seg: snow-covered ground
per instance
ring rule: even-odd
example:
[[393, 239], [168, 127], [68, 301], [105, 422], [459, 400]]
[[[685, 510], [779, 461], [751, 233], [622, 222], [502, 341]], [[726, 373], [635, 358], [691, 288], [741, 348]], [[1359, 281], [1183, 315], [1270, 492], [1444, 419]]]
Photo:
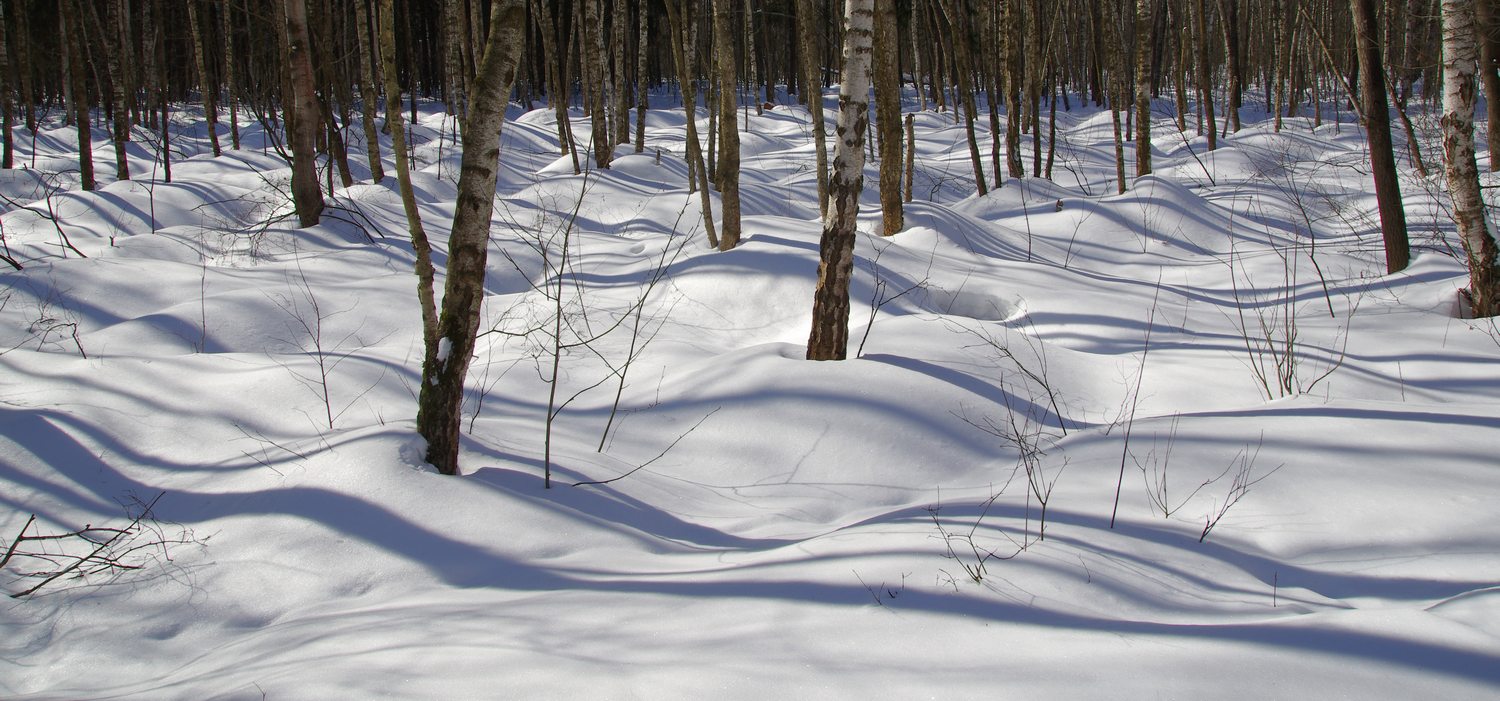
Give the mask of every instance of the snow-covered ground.
[[[1408, 271], [1386, 275], [1362, 135], [1355, 126], [1293, 119], [1280, 135], [1254, 117], [1210, 154], [1204, 138], [1157, 118], [1155, 174], [1115, 195], [1109, 113], [1060, 111], [1054, 183], [1027, 177], [975, 198], [966, 142], [950, 114], [918, 113], [915, 194], [903, 233], [879, 238], [875, 167], [867, 171], [848, 362], [803, 361], [820, 238], [806, 110], [781, 107], [744, 118], [744, 245], [724, 254], [706, 248], [696, 196], [687, 193], [682, 110], [650, 111], [645, 154], [622, 147], [612, 169], [574, 174], [548, 110], [514, 114], [506, 126], [485, 318], [467, 400], [462, 478], [441, 476], [422, 464], [413, 428], [421, 343], [413, 259], [394, 179], [338, 189], [322, 226], [299, 231], [288, 217], [287, 169], [256, 124], [244, 125], [245, 148], [212, 158], [200, 122], [183, 113], [171, 184], [162, 182], [146, 131], [130, 148], [133, 182], [113, 182], [113, 147], [96, 128], [97, 192], [77, 192], [75, 132], [57, 123], [17, 135], [23, 169], [0, 173], [5, 251], [26, 269], [0, 273], [0, 538], [7, 545], [35, 513], [28, 535], [125, 525], [155, 498], [150, 518], [111, 551], [138, 570], [55, 582], [0, 609], [0, 697], [40, 699], [617, 698], [1411, 698], [1495, 698], [1500, 687], [1500, 332], [1456, 314], [1466, 280], [1437, 180], [1403, 175], [1415, 259]], [[415, 130], [418, 200], [441, 267], [457, 174], [451, 123], [430, 110]], [[29, 588], [48, 563], [17, 558], [0, 575], [6, 594]], [[559, 352], [550, 446], [551, 489], [543, 489], [552, 368]]]

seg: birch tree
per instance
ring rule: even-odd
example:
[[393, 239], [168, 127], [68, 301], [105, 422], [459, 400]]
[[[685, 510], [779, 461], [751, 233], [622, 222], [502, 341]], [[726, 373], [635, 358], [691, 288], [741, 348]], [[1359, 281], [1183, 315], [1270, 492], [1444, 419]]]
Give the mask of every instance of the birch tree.
[[493, 210], [498, 166], [500, 132], [525, 36], [526, 0], [495, 0], [491, 6], [489, 32], [468, 99], [468, 108], [462, 135], [461, 171], [454, 219], [449, 242], [449, 261], [436, 342], [426, 344], [417, 420], [418, 433], [427, 441], [426, 460], [444, 474], [457, 474], [464, 382], [477, 337], [483, 299], [490, 225]]
[[1442, 0], [1442, 29], [1444, 96], [1441, 122], [1447, 185], [1453, 204], [1452, 215], [1466, 251], [1471, 279], [1469, 294], [1472, 311], [1476, 317], [1500, 316], [1500, 269], [1497, 265], [1497, 241], [1486, 221], [1475, 156], [1474, 115], [1476, 105], [1478, 56], [1476, 41], [1475, 0]]
[[824, 226], [820, 244], [820, 261], [807, 354], [809, 360], [841, 360], [847, 357], [849, 311], [849, 289], [853, 268], [859, 198], [863, 187], [864, 139], [868, 124], [870, 78], [875, 0], [846, 0], [846, 27], [833, 172], [829, 185], [831, 213]]

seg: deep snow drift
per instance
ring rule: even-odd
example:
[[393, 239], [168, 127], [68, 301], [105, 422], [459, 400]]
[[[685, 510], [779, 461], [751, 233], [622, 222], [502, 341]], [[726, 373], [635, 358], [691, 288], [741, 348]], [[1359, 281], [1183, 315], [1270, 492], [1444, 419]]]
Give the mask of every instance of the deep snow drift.
[[[244, 149], [211, 158], [201, 122], [181, 114], [172, 183], [161, 182], [149, 133], [131, 144], [132, 180], [76, 192], [74, 132], [53, 121], [38, 134], [17, 132], [24, 168], [0, 174], [5, 251], [25, 266], [0, 278], [0, 538], [71, 531], [87, 524], [121, 526], [161, 495], [122, 559], [143, 569], [57, 581], [0, 609], [0, 695], [9, 698], [763, 698], [780, 691], [819, 697], [1494, 697], [1500, 687], [1500, 335], [1492, 324], [1457, 319], [1457, 290], [1467, 283], [1437, 180], [1403, 177], [1415, 256], [1409, 271], [1385, 275], [1361, 135], [1353, 125], [1291, 120], [1281, 134], [1254, 120], [1210, 154], [1202, 137], [1157, 120], [1158, 172], [1115, 195], [1108, 113], [1060, 112], [1054, 182], [1028, 177], [976, 198], [963, 133], [948, 114], [917, 114], [917, 174], [905, 232], [880, 238], [874, 166], [867, 172], [849, 362], [804, 362], [819, 233], [807, 112], [781, 107], [744, 118], [744, 245], [726, 254], [706, 249], [696, 195], [687, 193], [682, 110], [650, 111], [645, 154], [623, 146], [613, 167], [577, 175], [558, 151], [551, 111], [514, 112], [506, 127], [483, 335], [470, 380], [462, 477], [441, 477], [422, 464], [413, 425], [421, 346], [411, 252], [393, 178], [338, 189], [322, 226], [292, 229], [285, 163], [247, 123]], [[441, 267], [457, 172], [451, 122], [432, 110], [414, 130], [417, 192]], [[0, 571], [6, 594], [34, 585], [35, 559]], [[557, 353], [550, 490], [543, 490], [545, 425]], [[95, 130], [96, 163], [111, 173], [114, 148]]]

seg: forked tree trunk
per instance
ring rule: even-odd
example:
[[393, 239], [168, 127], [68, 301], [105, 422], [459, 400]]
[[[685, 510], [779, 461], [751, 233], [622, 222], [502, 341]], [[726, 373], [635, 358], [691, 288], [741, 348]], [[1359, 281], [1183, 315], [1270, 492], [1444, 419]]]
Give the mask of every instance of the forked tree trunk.
[[1407, 268], [1410, 257], [1406, 226], [1390, 133], [1389, 115], [1378, 31], [1378, 18], [1375, 0], [1351, 0], [1351, 11], [1354, 21], [1361, 81], [1362, 114], [1365, 120], [1378, 208], [1380, 215], [1388, 272], [1393, 273]]
[[859, 198], [863, 186], [864, 140], [868, 122], [868, 99], [873, 36], [874, 0], [846, 0], [846, 27], [840, 93], [840, 107], [833, 173], [830, 184], [831, 214], [824, 226], [820, 244], [820, 261], [807, 354], [809, 360], [843, 360], [847, 355], [850, 304], [849, 291], [853, 268]]
[[292, 195], [300, 226], [304, 228], [318, 224], [325, 203], [317, 180], [315, 134], [320, 124], [318, 103], [315, 94], [305, 0], [284, 0], [288, 49], [286, 61], [290, 76], [294, 119], [288, 123], [290, 144], [292, 149]]
[[1442, 0], [1442, 21], [1444, 92], [1442, 126], [1446, 180], [1453, 205], [1453, 216], [1467, 256], [1471, 279], [1469, 294], [1472, 314], [1477, 317], [1500, 316], [1500, 262], [1497, 258], [1497, 240], [1487, 225], [1475, 157], [1474, 124], [1479, 56], [1476, 45], [1475, 0]]
[[901, 185], [902, 181], [902, 165], [901, 83], [898, 64], [900, 49], [895, 0], [875, 0], [874, 65], [875, 92], [878, 126], [880, 132], [879, 147], [880, 169], [880, 195], [882, 211], [881, 235], [892, 236], [904, 228]]
[[720, 251], [726, 251], [738, 246], [741, 233], [739, 189], [740, 149], [736, 115], [737, 103], [736, 99], [737, 81], [733, 50], [732, 20], [733, 0], [714, 0], [713, 26], [717, 51], [716, 70], [719, 90], [718, 105], [718, 167], [721, 204]]
[[465, 378], [480, 325], [491, 219], [493, 212], [498, 165], [500, 132], [525, 35], [526, 0], [493, 0], [488, 35], [468, 99], [467, 121], [462, 131], [461, 173], [449, 248], [449, 261], [436, 342], [426, 344], [417, 421], [418, 432], [427, 442], [426, 460], [444, 474], [458, 474], [462, 404]]
[[418, 278], [417, 290], [421, 313], [424, 347], [430, 347], [437, 342], [437, 315], [435, 299], [435, 269], [432, 259], [431, 246], [424, 229], [415, 199], [408, 161], [404, 122], [402, 110], [394, 26], [395, 22], [394, 0], [380, 0], [379, 19], [380, 55], [385, 86], [387, 124], [392, 136], [394, 165], [401, 197], [415, 256], [415, 272]]
[[817, 44], [818, 10], [813, 0], [797, 0], [797, 21], [801, 59], [803, 89], [810, 115], [815, 153], [817, 176], [818, 199], [821, 219], [826, 219], [828, 214], [829, 187], [828, 156], [824, 120], [822, 83], [819, 72]]

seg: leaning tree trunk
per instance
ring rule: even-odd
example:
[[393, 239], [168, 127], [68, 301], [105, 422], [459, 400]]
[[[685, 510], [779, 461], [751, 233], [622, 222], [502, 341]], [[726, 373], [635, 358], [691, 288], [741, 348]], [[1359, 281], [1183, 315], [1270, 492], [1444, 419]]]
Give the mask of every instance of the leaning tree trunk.
[[1378, 18], [1375, 0], [1351, 0], [1351, 11], [1354, 19], [1361, 84], [1362, 115], [1365, 120], [1378, 208], [1380, 213], [1388, 274], [1405, 269], [1409, 262], [1410, 252], [1390, 132], [1389, 115], [1378, 31]]
[[846, 0], [846, 27], [840, 94], [840, 109], [837, 132], [841, 137], [836, 143], [833, 175], [830, 183], [831, 215], [825, 224], [820, 243], [820, 261], [807, 354], [809, 360], [843, 360], [847, 355], [850, 304], [849, 291], [853, 268], [859, 198], [863, 185], [864, 139], [868, 121], [868, 100], [875, 0]]
[[436, 343], [426, 344], [417, 421], [417, 430], [427, 442], [426, 460], [444, 474], [457, 474], [464, 382], [480, 327], [491, 217], [493, 212], [498, 165], [500, 132], [524, 40], [526, 11], [526, 0], [496, 0], [492, 3], [489, 32], [468, 99], [467, 121], [462, 130], [461, 174], [449, 248], [449, 262]]
[[1447, 184], [1453, 204], [1452, 214], [1466, 251], [1471, 278], [1469, 293], [1472, 312], [1477, 317], [1500, 316], [1500, 263], [1497, 259], [1497, 240], [1487, 225], [1475, 157], [1474, 127], [1479, 53], [1476, 49], [1475, 14], [1476, 0], [1442, 0], [1442, 13], [1444, 110], [1441, 121]]
[[380, 55], [385, 86], [387, 125], [391, 133], [394, 162], [400, 194], [415, 255], [415, 272], [418, 278], [418, 298], [421, 311], [424, 347], [430, 347], [437, 342], [437, 315], [435, 297], [435, 269], [432, 259], [431, 246], [424, 229], [416, 202], [408, 163], [404, 121], [401, 108], [401, 92], [396, 56], [394, 0], [381, 0], [379, 7], [379, 19]]
[[741, 233], [739, 188], [740, 149], [736, 111], [737, 81], [733, 48], [732, 0], [714, 0], [713, 26], [715, 43], [718, 48], [716, 66], [719, 90], [718, 101], [718, 168], [721, 203], [720, 251], [726, 251], [738, 246]]
[[876, 7], [874, 45], [875, 96], [879, 131], [880, 191], [882, 214], [881, 235], [890, 236], [901, 231], [904, 226], [901, 186], [902, 182], [902, 133], [900, 96], [901, 86], [899, 60], [900, 49], [895, 0], [875, 0]]
[[[949, 23], [953, 36], [955, 81], [959, 92], [957, 99], [962, 103], [966, 137], [969, 146], [970, 158], [978, 194], [983, 195], [988, 192], [983, 169], [982, 158], [974, 129], [974, 122], [977, 112], [971, 80], [973, 68], [971, 49], [972, 44], [967, 6], [959, 4], [956, 0], [940, 0], [940, 6]], [[1011, 120], [1015, 115], [1008, 115]], [[846, 39], [846, 52], [848, 44]]]
[[816, 37], [820, 25], [816, 21], [819, 16], [817, 7], [812, 0], [797, 0], [797, 22], [799, 37], [799, 50], [801, 54], [801, 78], [811, 122], [815, 152], [820, 218], [826, 219], [828, 212], [829, 189], [827, 143], [824, 123], [822, 82], [820, 78]]
[[665, 0], [670, 28], [669, 40], [680, 87], [682, 91], [686, 130], [686, 157], [688, 165], [690, 191], [696, 189], [700, 198], [700, 208], [707, 240], [710, 248], [718, 248], [719, 244], [713, 219], [710, 187], [697, 127], [696, 102], [696, 89], [689, 92], [691, 83], [685, 49], [687, 35], [682, 15], [686, 12], [679, 12], [678, 5], [683, 0]]
[[319, 126], [319, 108], [315, 94], [305, 0], [284, 0], [288, 46], [286, 61], [291, 77], [292, 94], [291, 99], [295, 118], [288, 124], [292, 151], [292, 195], [300, 226], [304, 228], [317, 225], [325, 204], [317, 178], [316, 165], [315, 131]]
[[[200, 93], [202, 97], [209, 135], [214, 156], [221, 156], [221, 147], [217, 133], [217, 81], [211, 81], [207, 69], [207, 61], [202, 32], [204, 27], [200, 21], [197, 0], [188, 0], [187, 4], [195, 67], [198, 77]], [[297, 0], [299, 4], [303, 4], [303, 0]]]

